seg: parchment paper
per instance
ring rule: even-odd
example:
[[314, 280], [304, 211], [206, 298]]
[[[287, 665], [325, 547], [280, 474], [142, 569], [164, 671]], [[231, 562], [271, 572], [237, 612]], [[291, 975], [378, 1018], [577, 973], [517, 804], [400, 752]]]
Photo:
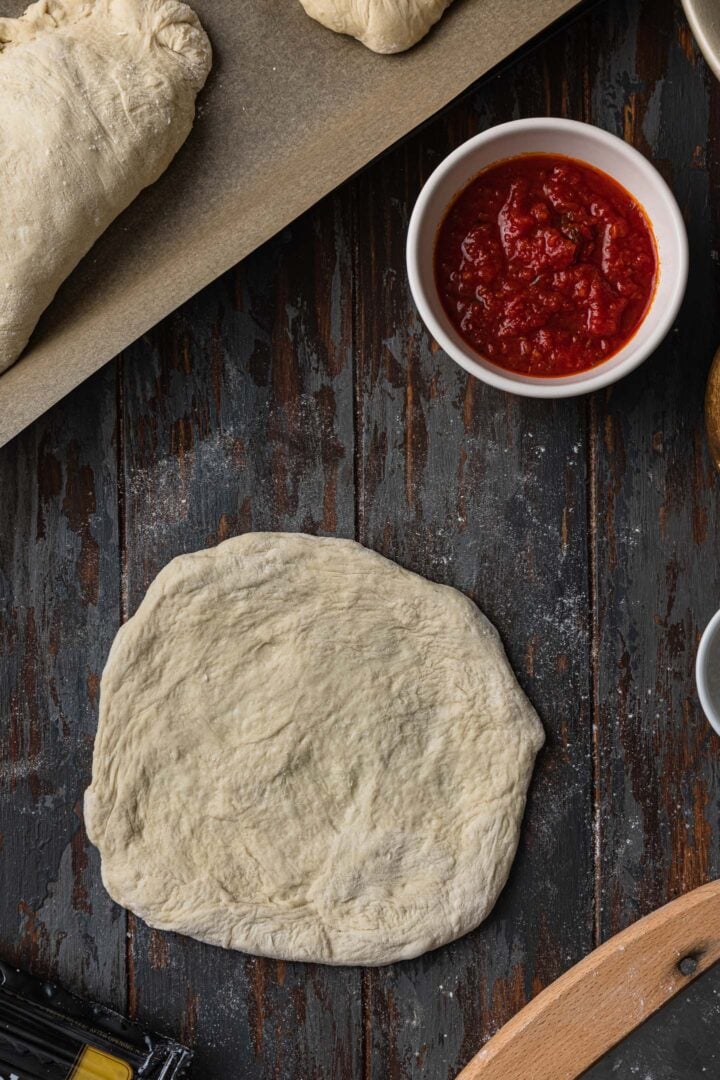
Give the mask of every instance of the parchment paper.
[[[375, 55], [353, 40], [335, 35], [308, 18], [297, 0], [191, 0], [212, 40], [215, 57], [213, 72], [201, 96], [195, 128], [168, 171], [113, 224], [63, 286], [38, 327], [24, 356], [0, 378], [0, 446], [185, 300], [238, 261], [407, 132], [445, 105], [477, 78], [571, 8], [578, 0], [457, 0], [426, 40], [408, 53], [389, 57]], [[19, 15], [26, 5], [20, 0], [0, 0], [0, 14]]]

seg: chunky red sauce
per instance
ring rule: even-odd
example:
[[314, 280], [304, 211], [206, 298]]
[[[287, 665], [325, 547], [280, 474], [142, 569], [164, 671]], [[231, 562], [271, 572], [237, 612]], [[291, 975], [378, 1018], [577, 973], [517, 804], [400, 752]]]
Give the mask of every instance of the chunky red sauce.
[[450, 206], [439, 229], [435, 251], [436, 284], [448, 316], [464, 340], [486, 358], [504, 369], [540, 376], [562, 376], [589, 369], [613, 355], [633, 336], [650, 306], [657, 274], [657, 258], [652, 230], [640, 204], [610, 176], [582, 162], [568, 157], [528, 154], [495, 164], [472, 180]]

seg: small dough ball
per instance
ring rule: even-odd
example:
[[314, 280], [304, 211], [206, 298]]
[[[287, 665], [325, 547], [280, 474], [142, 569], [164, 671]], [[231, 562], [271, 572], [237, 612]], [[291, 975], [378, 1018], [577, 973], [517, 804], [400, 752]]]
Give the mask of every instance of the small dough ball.
[[355, 37], [372, 51], [387, 54], [401, 52], [410, 48], [424, 37], [453, 0], [300, 0], [307, 14], [333, 31]]

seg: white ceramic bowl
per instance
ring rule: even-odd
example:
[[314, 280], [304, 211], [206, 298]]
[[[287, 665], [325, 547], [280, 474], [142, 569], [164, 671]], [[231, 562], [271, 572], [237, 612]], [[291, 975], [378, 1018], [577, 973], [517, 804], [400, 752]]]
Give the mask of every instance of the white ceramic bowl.
[[720, 7], [715, 0], [682, 0], [684, 11], [698, 45], [715, 76], [720, 80]]
[[[488, 129], [458, 147], [435, 169], [420, 193], [411, 216], [407, 241], [407, 265], [411, 291], [421, 316], [434, 339], [448, 355], [470, 373], [496, 387], [521, 395], [542, 398], [572, 397], [609, 385], [633, 370], [654, 351], [671, 328], [685, 293], [688, 264], [687, 236], [682, 216], [672, 193], [660, 174], [639, 152], [615, 136], [593, 126], [576, 121], [553, 118], [532, 118], [510, 122]], [[631, 340], [616, 354], [588, 371], [565, 377], [539, 377], [506, 371], [478, 354], [463, 341], [445, 312], [435, 286], [433, 261], [436, 235], [450, 202], [476, 175], [495, 162], [526, 153], [559, 154], [584, 161], [610, 174], [640, 202], [651, 222], [655, 235], [659, 265], [659, 278], [650, 310]]]
[[697, 653], [695, 669], [698, 693], [703, 710], [708, 720], [717, 733], [720, 734], [720, 611], [718, 611], [709, 622], [701, 638]]

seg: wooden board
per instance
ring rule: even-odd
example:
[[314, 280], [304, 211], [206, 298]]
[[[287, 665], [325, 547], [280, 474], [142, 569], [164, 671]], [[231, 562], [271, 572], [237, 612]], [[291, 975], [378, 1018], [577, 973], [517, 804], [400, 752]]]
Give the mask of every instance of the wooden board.
[[[501, 71], [191, 301], [0, 452], [0, 955], [62, 979], [196, 1045], [195, 1080], [442, 1080], [453, 1076], [514, 1012], [602, 940], [681, 892], [719, 875], [720, 743], [702, 717], [694, 693], [692, 662], [699, 632], [720, 601], [719, 488], [704, 445], [702, 407], [705, 374], [720, 337], [717, 248], [720, 241], [720, 91], [693, 45], [679, 6], [668, 0], [609, 0], [586, 11], [562, 33]], [[260, 962], [149, 931], [107, 901], [79, 817], [79, 798], [88, 778], [99, 674], [116, 626], [136, 607], [150, 578], [171, 556], [250, 528], [299, 528], [357, 537], [415, 570], [468, 591], [497, 623], [517, 671], [543, 718], [549, 738], [533, 785], [517, 864], [498, 906], [486, 925], [456, 944], [412, 962], [369, 973]], [[518, 401], [478, 385], [434, 350], [412, 307], [405, 279], [402, 229], [423, 179], [451, 146], [493, 122], [546, 111], [586, 119], [624, 135], [657, 160], [687, 212], [693, 256], [688, 296], [678, 326], [656, 358], [607, 394], [553, 405]]]
[[656, 910], [605, 942], [543, 991], [508, 1022], [463, 1069], [457, 1080], [505, 1080], [509, 1077], [529, 1076], [538, 1080], [576, 1080], [610, 1050], [720, 960], [720, 880], [699, 887]]
[[582, 1080], [616, 1080], [620, 1077], [641, 1077], [645, 1080], [676, 1080], [684, 1076], [698, 1080], [720, 1075], [720, 1044], [716, 1038], [720, 1019], [720, 963], [716, 965], [614, 1048], [584, 1074]]

